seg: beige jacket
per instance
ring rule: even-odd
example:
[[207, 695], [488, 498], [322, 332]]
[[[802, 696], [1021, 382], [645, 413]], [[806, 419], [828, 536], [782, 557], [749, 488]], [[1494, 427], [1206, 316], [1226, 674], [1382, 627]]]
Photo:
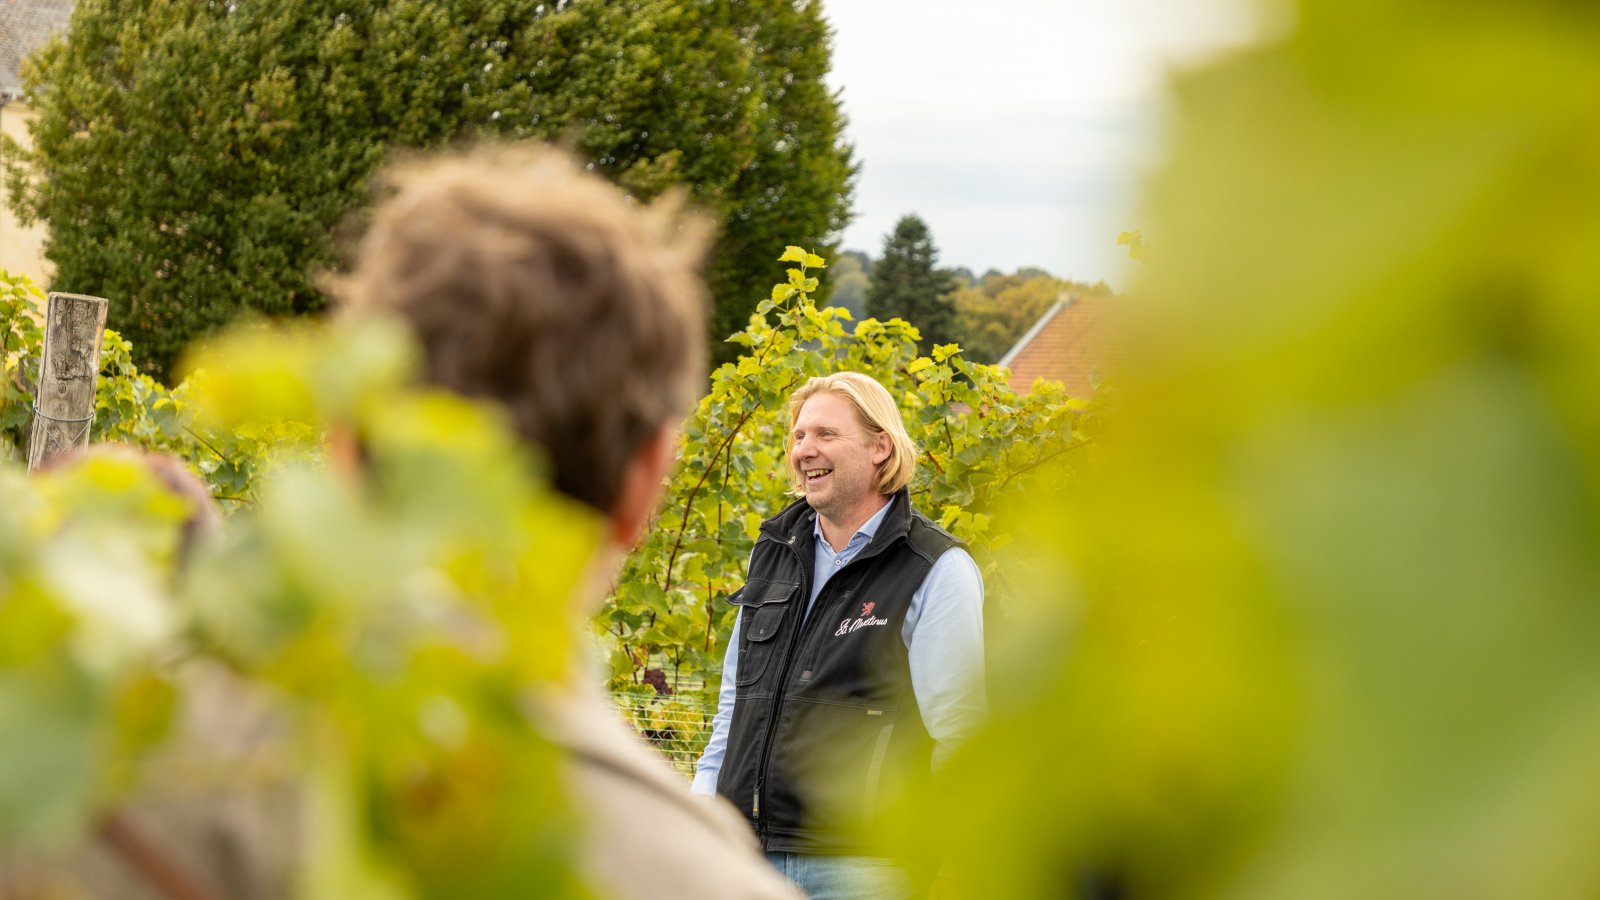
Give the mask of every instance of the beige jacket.
[[[277, 900], [292, 897], [303, 810], [276, 709], [256, 691], [215, 666], [202, 665], [187, 673], [191, 699], [176, 738], [147, 771], [147, 787], [118, 814], [123, 836], [120, 846], [105, 829], [53, 854], [0, 849], [0, 899], [86, 897], [107, 900], [162, 900], [168, 896], [129, 858], [128, 833], [180, 867], [182, 876], [209, 895], [237, 900]], [[625, 724], [619, 711], [598, 688], [586, 686], [546, 692], [530, 711], [534, 726], [563, 752], [572, 810], [582, 824], [580, 871], [601, 898], [776, 898], [794, 900], [803, 896], [765, 862], [748, 827], [723, 800], [691, 797], [687, 783]]]
[[551, 693], [539, 698], [533, 718], [545, 737], [565, 752], [567, 781], [574, 812], [583, 823], [581, 870], [599, 895], [620, 900], [690, 898], [766, 898], [800, 900], [804, 896], [765, 861], [747, 824], [725, 800], [690, 795], [688, 782], [626, 725], [614, 705], [600, 690], [586, 687], [561, 694]]

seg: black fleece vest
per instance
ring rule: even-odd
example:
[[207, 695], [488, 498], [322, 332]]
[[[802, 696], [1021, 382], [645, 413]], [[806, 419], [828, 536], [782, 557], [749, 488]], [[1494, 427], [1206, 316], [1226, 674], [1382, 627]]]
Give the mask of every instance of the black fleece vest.
[[871, 853], [873, 848], [858, 838], [859, 827], [872, 814], [879, 792], [888, 779], [925, 777], [931, 764], [931, 742], [914, 699], [902, 629], [912, 597], [939, 556], [959, 542], [912, 507], [904, 490], [891, 497], [890, 508], [871, 542], [831, 577], [806, 616], [813, 575], [815, 513], [802, 498], [762, 525], [752, 556], [747, 584], [728, 598], [740, 611], [736, 703], [717, 789], [748, 817], [766, 850], [821, 853]]

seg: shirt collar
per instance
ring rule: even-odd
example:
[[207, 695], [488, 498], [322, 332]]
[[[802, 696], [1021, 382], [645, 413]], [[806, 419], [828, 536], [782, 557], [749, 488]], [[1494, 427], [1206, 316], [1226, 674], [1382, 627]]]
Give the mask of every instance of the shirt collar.
[[[894, 502], [894, 498], [891, 494], [886, 503], [857, 530], [845, 546], [849, 547], [860, 539], [862, 543], [870, 542], [876, 533]], [[819, 545], [826, 545], [821, 529], [820, 516], [813, 513], [813, 535]]]

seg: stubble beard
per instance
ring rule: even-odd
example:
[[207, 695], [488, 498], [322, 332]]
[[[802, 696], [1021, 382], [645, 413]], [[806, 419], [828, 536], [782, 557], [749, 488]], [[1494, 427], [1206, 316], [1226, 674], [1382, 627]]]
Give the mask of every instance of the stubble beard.
[[805, 496], [806, 501], [817, 514], [831, 521], [835, 518], [833, 514], [836, 510], [837, 504], [824, 499], [820, 500], [816, 495], [808, 492]]
[[[853, 500], [859, 501], [861, 492], [849, 490], [854, 485], [845, 485], [835, 480], [821, 497], [809, 491], [804, 495], [807, 502], [818, 515], [833, 523], [841, 523], [855, 507]], [[836, 467], [830, 478], [838, 480], [842, 471]]]
[[[835, 492], [831, 503], [829, 499], [821, 498], [806, 486], [803, 471], [797, 469], [796, 474], [800, 480], [800, 484], [803, 496], [810, 507], [819, 515], [832, 519], [831, 513], [837, 504], [837, 492]], [[835, 469], [832, 477], [837, 476], [839, 470]]]

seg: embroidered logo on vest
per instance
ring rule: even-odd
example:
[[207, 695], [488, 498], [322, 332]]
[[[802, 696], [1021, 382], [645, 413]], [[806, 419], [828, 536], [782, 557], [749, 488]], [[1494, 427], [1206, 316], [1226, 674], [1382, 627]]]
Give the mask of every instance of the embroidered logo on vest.
[[875, 618], [870, 615], [875, 607], [875, 602], [868, 602], [863, 605], [860, 616], [853, 621], [849, 619], [842, 620], [840, 625], [834, 636], [843, 636], [865, 627], [888, 625], [888, 620], [884, 618]]

